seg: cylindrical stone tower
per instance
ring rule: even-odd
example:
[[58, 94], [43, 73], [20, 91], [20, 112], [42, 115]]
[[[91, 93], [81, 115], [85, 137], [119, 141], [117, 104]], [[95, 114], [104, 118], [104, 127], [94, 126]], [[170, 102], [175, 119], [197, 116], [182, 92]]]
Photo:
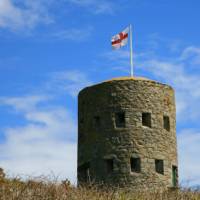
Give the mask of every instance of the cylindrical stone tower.
[[113, 186], [126, 187], [137, 189], [146, 188], [177, 187], [178, 181], [176, 133], [176, 113], [174, 91], [170, 86], [143, 78], [122, 77], [114, 79], [89, 87], [85, 88], [79, 93], [78, 102], [78, 183], [92, 182], [110, 184]]

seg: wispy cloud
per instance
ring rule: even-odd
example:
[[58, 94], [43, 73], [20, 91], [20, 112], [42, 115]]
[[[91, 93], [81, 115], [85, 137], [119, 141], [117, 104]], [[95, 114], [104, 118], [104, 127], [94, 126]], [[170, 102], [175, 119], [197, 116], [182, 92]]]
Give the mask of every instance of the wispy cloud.
[[112, 1], [108, 0], [100, 0], [102, 1], [96, 0], [65, 0], [68, 2], [74, 4], [78, 6], [83, 7], [87, 9], [93, 13], [96, 14], [113, 14], [116, 7], [116, 3], [115, 5]]
[[[35, 97], [29, 97], [18, 97], [5, 99], [5, 103], [13, 109], [17, 109], [19, 113], [24, 116], [24, 120], [26, 125], [22, 126], [12, 127], [5, 128], [4, 133], [6, 140], [0, 147], [1, 152], [0, 161], [0, 166], [6, 169], [10, 174], [23, 175], [40, 175], [42, 174], [47, 175], [53, 172], [61, 178], [68, 178], [75, 183], [76, 177], [76, 125], [74, 120], [70, 114], [70, 111], [63, 107], [57, 107], [53, 106], [43, 109], [37, 105], [43, 101], [42, 100], [34, 104], [30, 104], [29, 107], [21, 107], [21, 104], [26, 103], [27, 98], [33, 102], [35, 101]], [[49, 102], [45, 101], [43, 103], [47, 104]], [[38, 96], [37, 99], [43, 99]]]
[[[51, 24], [57, 21], [59, 17], [54, 16], [54, 12], [59, 8], [63, 6], [67, 8], [68, 12], [67, 14], [69, 19], [75, 13], [71, 13], [69, 9], [71, 4], [73, 9], [77, 9], [79, 7], [83, 8], [91, 13], [96, 14], [111, 14], [115, 12], [116, 6], [112, 1], [108, 1], [104, 0], [100, 1], [96, 0], [61, 0], [57, 1], [51, 0], [33, 0], [35, 1], [29, 0], [24, 1], [22, 0], [0, 0], [0, 29], [7, 29], [16, 32], [20, 31], [24, 31], [28, 32], [28, 31], [32, 30], [39, 25], [44, 24], [46, 25]], [[89, 37], [92, 30], [91, 26], [84, 29], [73, 28], [69, 29], [61, 29], [56, 33], [52, 35], [58, 39], [68, 39], [72, 40], [81, 41], [84, 39]]]
[[75, 97], [76, 97], [79, 91], [83, 88], [92, 84], [92, 82], [90, 81], [85, 73], [81, 73], [81, 72], [77, 70], [73, 70], [69, 71], [65, 70], [67, 71], [56, 72], [51, 74], [50, 77], [51, 80], [50, 85], [47, 81], [46, 86], [47, 91], [54, 91], [57, 93], [62, 93], [64, 92], [69, 94], [70, 96]]
[[[50, 0], [33, 0], [35, 1], [29, 0], [24, 1], [22, 0], [0, 0], [0, 28], [5, 28], [14, 31], [25, 30], [29, 30], [34, 28], [40, 24], [49, 24], [55, 21], [55, 16], [51, 13], [51, 9], [56, 9], [60, 6], [64, 5], [67, 7], [70, 3], [71, 4], [77, 7], [82, 7], [90, 11], [95, 14], [112, 14], [114, 11], [116, 6], [112, 1], [108, 1], [102, 0], [104, 1], [92, 0], [62, 0], [58, 1]], [[75, 37], [69, 35], [69, 31], [73, 32], [75, 36], [79, 35], [79, 38], [88, 36], [88, 32], [79, 31], [78, 29], [73, 29], [69, 30], [62, 30], [58, 32], [56, 36], [61, 38], [71, 39]], [[80, 37], [79, 33], [82, 33], [82, 36]], [[58, 4], [59, 6], [54, 6]], [[68, 14], [70, 15], [70, 11]]]
[[37, 96], [31, 95], [33, 96], [25, 96], [22, 98], [13, 97], [11, 98], [5, 98], [1, 97], [0, 100], [0, 104], [9, 105], [7, 106], [12, 106], [17, 111], [26, 111], [31, 108], [34, 109], [36, 106], [37, 105], [41, 102], [45, 101], [49, 99], [49, 97], [45, 96]]
[[38, 0], [34, 1], [29, 0], [25, 1], [17, 0], [1, 0], [0, 3], [0, 28], [7, 28], [14, 31], [21, 29], [31, 29], [40, 23], [43, 23], [47, 24], [52, 22], [52, 20], [49, 15], [47, 7], [47, 1], [42, 1]]
[[9, 108], [15, 112], [13, 114], [22, 116], [24, 124], [14, 127], [4, 127], [3, 134], [5, 136], [5, 140], [0, 146], [1, 155], [0, 158], [0, 166], [4, 168], [9, 174], [20, 175], [30, 175], [34, 176], [41, 175], [48, 175], [52, 172], [61, 179], [68, 178], [72, 183], [76, 183], [77, 131], [76, 119], [71, 108], [56, 102], [61, 98], [61, 94], [65, 91], [65, 97], [69, 102], [71, 96], [77, 95], [77, 91], [88, 85], [90, 82], [85, 74], [78, 71], [63, 71], [61, 72], [56, 72], [51, 74], [46, 82], [40, 89], [38, 94], [33, 95], [30, 93], [22, 96], [14, 97], [0, 97], [0, 105]]
[[70, 40], [74, 41], [81, 42], [86, 40], [91, 36], [93, 29], [90, 25], [89, 27], [83, 28], [72, 28], [68, 29], [60, 30], [55, 33], [52, 34], [52, 37], [59, 40]]
[[143, 42], [140, 42], [150, 49], [156, 51], [154, 50], [159, 50], [161, 47], [167, 51], [171, 51], [173, 53], [179, 52], [183, 46], [183, 42], [178, 39], [171, 39], [161, 36], [157, 33], [153, 33], [149, 35], [148, 36], [146, 40], [145, 38]]
[[190, 64], [197, 65], [199, 65], [200, 63], [200, 49], [199, 47], [191, 46], [186, 48], [185, 48], [180, 58], [181, 61], [185, 61], [189, 60], [190, 62]]
[[200, 167], [199, 150], [200, 150], [199, 146], [200, 142], [200, 130], [187, 129], [181, 131], [178, 136], [179, 162], [179, 169], [180, 175], [182, 182], [182, 184], [186, 186], [193, 185], [199, 185], [200, 181], [200, 175], [199, 171]]
[[[108, 65], [112, 70], [121, 71], [125, 76], [130, 75], [130, 50], [126, 50], [128, 49], [126, 48], [115, 51], [108, 51], [103, 53], [98, 57], [103, 58], [104, 64], [104, 65]], [[154, 55], [153, 51], [147, 51], [149, 52], [135, 53], [133, 54], [134, 66], [134, 67], [138, 67], [139, 62], [134, 62], [138, 60], [143, 60], [152, 56], [153, 55]]]

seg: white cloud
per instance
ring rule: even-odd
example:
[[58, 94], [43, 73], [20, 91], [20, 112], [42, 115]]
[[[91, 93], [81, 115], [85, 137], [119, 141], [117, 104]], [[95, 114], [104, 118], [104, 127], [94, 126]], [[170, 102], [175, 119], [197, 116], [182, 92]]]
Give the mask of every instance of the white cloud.
[[[28, 96], [26, 97], [4, 98], [4, 103], [16, 110], [24, 117], [25, 125], [21, 126], [4, 128], [4, 133], [6, 140], [4, 144], [0, 148], [1, 152], [0, 161], [0, 166], [15, 174], [47, 175], [53, 172], [61, 178], [68, 178], [74, 183], [76, 179], [76, 138], [77, 130], [75, 121], [69, 110], [64, 107], [59, 107], [52, 105], [48, 105], [48, 99], [39, 96], [37, 97]], [[46, 104], [42, 109], [39, 105], [40, 103]], [[32, 102], [29, 105], [28, 102]]]
[[200, 175], [199, 171], [200, 167], [200, 161], [199, 157], [200, 147], [199, 148], [200, 140], [200, 131], [192, 130], [183, 130], [179, 133], [178, 138], [179, 160], [179, 171], [181, 179], [181, 183], [184, 185], [189, 186], [199, 185], [200, 181]]
[[[68, 20], [73, 13], [69, 12], [69, 4], [72, 4], [75, 8], [79, 7], [83, 7], [85, 9], [90, 11], [95, 14], [112, 14], [114, 11], [116, 6], [111, 1], [101, 0], [103, 1], [93, 0], [57, 0], [59, 1], [51, 0], [0, 0], [0, 28], [8, 29], [15, 32], [21, 30], [26, 31], [34, 29], [37, 25], [44, 24], [48, 24], [52, 23], [57, 19], [53, 11], [57, 11], [59, 12], [58, 8], [65, 6], [68, 13]], [[59, 39], [69, 39], [74, 40], [74, 39], [82, 41], [83, 38], [88, 38], [93, 28], [89, 27], [85, 30], [75, 28], [63, 30], [58, 31], [57, 33], [53, 34], [53, 36]]]
[[13, 107], [16, 109], [14, 110], [21, 111], [26, 111], [31, 108], [34, 109], [38, 103], [42, 102], [49, 99], [49, 97], [45, 96], [37, 96], [31, 95], [33, 96], [24, 96], [22, 100], [22, 98], [16, 98], [18, 97], [14, 98], [0, 98], [0, 104], [8, 105]]
[[[54, 17], [51, 12], [51, 8], [56, 9], [64, 4], [68, 9], [67, 5], [70, 3], [76, 6], [84, 7], [84, 8], [89, 10], [93, 13], [98, 14], [106, 13], [110, 14], [113, 13], [115, 6], [111, 1], [85, 0], [61, 0], [57, 1], [51, 0], [0, 0], [0, 28], [5, 28], [9, 29], [13, 31], [21, 30], [27, 30], [32, 29], [39, 24], [48, 24], [54, 21]], [[70, 34], [68, 36], [68, 30], [62, 30], [56, 34], [58, 38], [63, 37], [67, 39], [71, 39]], [[79, 33], [83, 33], [81, 37], [89, 36], [87, 32], [80, 31], [77, 29], [72, 29], [73, 33], [80, 36]], [[58, 4], [58, 7], [54, 6]]]
[[10, 29], [14, 31], [20, 29], [30, 29], [36, 26], [37, 24], [42, 23], [48, 24], [48, 23], [52, 22], [52, 20], [49, 16], [47, 9], [45, 8], [46, 4], [47, 6], [46, 1], [39, 1], [41, 0], [34, 1], [28, 0], [24, 1], [18, 0], [1, 0], [0, 3], [0, 28], [6, 28]]
[[200, 48], [194, 46], [190, 46], [190, 47], [185, 48], [181, 55], [180, 60], [185, 61], [189, 60], [192, 63], [190, 64], [195, 64], [199, 65], [200, 63]]
[[80, 42], [85, 40], [89, 38], [91, 36], [93, 29], [90, 25], [89, 27], [83, 28], [73, 28], [57, 31], [56, 33], [52, 34], [52, 37], [57, 39], [60, 40], [69, 40], [76, 41]]
[[77, 147], [77, 127], [75, 115], [70, 108], [65, 105], [58, 104], [56, 101], [61, 97], [61, 91], [65, 91], [65, 95], [66, 101], [70, 101], [70, 95], [74, 96], [79, 90], [90, 82], [85, 75], [77, 71], [66, 71], [62, 72], [57, 72], [50, 75], [47, 85], [52, 89], [47, 89], [47, 86], [41, 86], [40, 90], [40, 94], [20, 96], [18, 97], [4, 97], [0, 98], [0, 106], [7, 106], [15, 111], [16, 118], [19, 114], [21, 121], [23, 116], [23, 124], [15, 127], [5, 127], [3, 130], [3, 134], [6, 138], [0, 146], [0, 166], [6, 170], [11, 175], [31, 175], [29, 176], [48, 175], [54, 173], [56, 177], [59, 176], [59, 179], [69, 179], [72, 183], [76, 183]]
[[80, 73], [80, 71], [74, 70], [70, 71], [66, 71], [58, 72], [51, 74], [51, 81], [53, 85], [53, 88], [51, 84], [47, 84], [46, 87], [49, 90], [53, 90], [58, 92], [60, 91], [61, 93], [66, 92], [72, 96], [72, 97], [76, 97], [79, 91], [84, 87], [91, 85], [92, 83], [84, 73]]

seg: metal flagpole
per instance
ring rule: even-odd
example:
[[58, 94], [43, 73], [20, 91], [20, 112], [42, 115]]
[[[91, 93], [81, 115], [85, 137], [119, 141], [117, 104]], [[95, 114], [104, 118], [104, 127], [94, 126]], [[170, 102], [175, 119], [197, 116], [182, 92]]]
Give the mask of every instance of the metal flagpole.
[[130, 59], [131, 73], [131, 77], [133, 77], [133, 50], [132, 37], [132, 26], [130, 23]]

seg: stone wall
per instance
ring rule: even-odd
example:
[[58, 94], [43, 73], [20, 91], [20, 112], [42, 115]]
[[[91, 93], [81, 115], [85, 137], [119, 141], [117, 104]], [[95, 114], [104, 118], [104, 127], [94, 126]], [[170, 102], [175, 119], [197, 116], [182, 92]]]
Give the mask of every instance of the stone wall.
[[[79, 93], [78, 102], [78, 182], [93, 181], [97, 183], [102, 182], [122, 187], [129, 187], [139, 189], [147, 187], [154, 188], [162, 186], [167, 187], [176, 186], [173, 183], [173, 175], [172, 168], [177, 166], [176, 124], [175, 101], [173, 89], [167, 85], [148, 80], [136, 78], [127, 78], [108, 81], [84, 89]], [[142, 113], [149, 113], [150, 117], [151, 127], [144, 125], [142, 119]], [[156, 172], [156, 160], [163, 162], [164, 167], [164, 171], [160, 173]], [[139, 171], [131, 169], [131, 158], [138, 158], [141, 162], [132, 164], [139, 166]], [[165, 129], [163, 118], [165, 115], [169, 120], [170, 131]], [[119, 119], [121, 124], [117, 124]]]

